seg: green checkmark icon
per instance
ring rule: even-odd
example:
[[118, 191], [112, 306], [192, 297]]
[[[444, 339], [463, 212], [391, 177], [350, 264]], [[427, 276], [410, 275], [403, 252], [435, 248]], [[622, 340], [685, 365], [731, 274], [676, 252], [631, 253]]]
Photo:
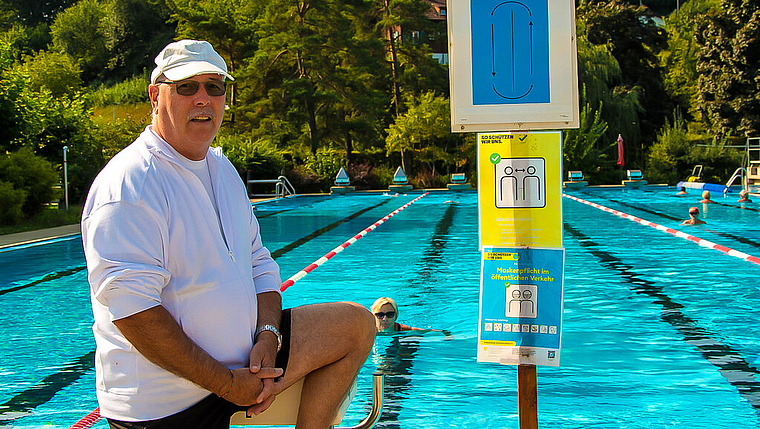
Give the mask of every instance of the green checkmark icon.
[[490, 155], [490, 161], [494, 164], [496, 164], [500, 162], [501, 158], [499, 154], [498, 153], [494, 153]]

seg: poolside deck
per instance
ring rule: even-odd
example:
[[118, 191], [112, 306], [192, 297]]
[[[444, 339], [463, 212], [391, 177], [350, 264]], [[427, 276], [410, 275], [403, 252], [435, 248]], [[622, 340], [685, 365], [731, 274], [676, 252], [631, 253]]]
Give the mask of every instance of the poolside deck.
[[13, 246], [25, 244], [79, 234], [80, 232], [80, 226], [77, 222], [77, 224], [68, 225], [51, 228], [29, 231], [4, 235], [0, 235], [0, 249]]

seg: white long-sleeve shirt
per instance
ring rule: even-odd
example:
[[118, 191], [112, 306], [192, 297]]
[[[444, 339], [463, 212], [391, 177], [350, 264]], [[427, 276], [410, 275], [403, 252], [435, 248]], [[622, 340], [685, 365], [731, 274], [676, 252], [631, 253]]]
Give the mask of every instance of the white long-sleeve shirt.
[[95, 323], [93, 327], [97, 348], [96, 356], [97, 394], [102, 416], [127, 421], [156, 419], [184, 410], [209, 394], [207, 390], [148, 361], [126, 339], [114, 325], [114, 321], [160, 305], [165, 307], [191, 339], [217, 360], [230, 368], [247, 366], [257, 324], [257, 293], [280, 290], [279, 269], [262, 243], [257, 222], [243, 184], [234, 168], [218, 148], [210, 148], [206, 157], [213, 187], [216, 209], [199, 178], [183, 166], [181, 155], [154, 133], [149, 126], [134, 142], [114, 157], [99, 174], [91, 187], [82, 216], [82, 233]]

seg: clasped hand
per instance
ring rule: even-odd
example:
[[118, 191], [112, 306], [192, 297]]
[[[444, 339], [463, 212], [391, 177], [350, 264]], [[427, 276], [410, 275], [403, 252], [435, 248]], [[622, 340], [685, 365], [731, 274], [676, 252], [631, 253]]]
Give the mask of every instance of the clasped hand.
[[283, 369], [275, 368], [277, 340], [273, 341], [262, 335], [262, 338], [254, 344], [249, 357], [250, 363], [248, 368], [241, 368], [233, 370], [234, 383], [226, 399], [240, 406], [250, 406], [247, 411], [248, 416], [260, 414], [268, 408], [283, 388], [283, 379], [275, 380], [283, 374]]

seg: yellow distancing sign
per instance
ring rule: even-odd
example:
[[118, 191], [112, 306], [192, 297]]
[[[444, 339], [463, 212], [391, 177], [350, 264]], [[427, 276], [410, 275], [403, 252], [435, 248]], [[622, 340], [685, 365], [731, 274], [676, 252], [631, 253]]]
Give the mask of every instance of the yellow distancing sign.
[[484, 133], [478, 134], [479, 209], [480, 247], [527, 247], [560, 248], [562, 244], [561, 148], [562, 144], [561, 131], [546, 132], [526, 132]]

